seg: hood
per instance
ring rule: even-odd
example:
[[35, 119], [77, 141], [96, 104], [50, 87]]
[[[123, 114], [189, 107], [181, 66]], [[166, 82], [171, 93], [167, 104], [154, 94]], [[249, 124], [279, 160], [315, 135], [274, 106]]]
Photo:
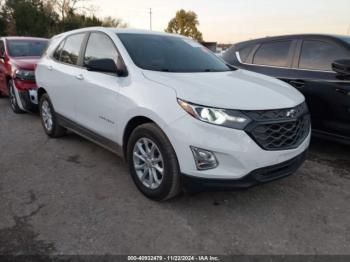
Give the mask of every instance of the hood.
[[10, 58], [11, 64], [15, 65], [18, 69], [35, 70], [35, 67], [38, 62], [40, 59], [40, 57], [18, 57], [14, 58], [12, 57]]
[[282, 81], [263, 75], [239, 69], [235, 71], [212, 73], [173, 73], [149, 71], [145, 70], [143, 72], [144, 76], [150, 80], [164, 85], [173, 88], [177, 94], [178, 98], [201, 105], [227, 109], [254, 110], [263, 110], [285, 108], [293, 107], [301, 103], [305, 100], [302, 94], [293, 87]]

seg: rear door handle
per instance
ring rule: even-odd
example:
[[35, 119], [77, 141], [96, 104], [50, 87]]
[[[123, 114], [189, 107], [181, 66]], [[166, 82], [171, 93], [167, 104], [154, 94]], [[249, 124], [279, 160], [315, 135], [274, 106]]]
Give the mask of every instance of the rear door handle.
[[53, 66], [49, 65], [51, 66], [47, 66], [47, 69], [51, 71], [53, 70]]
[[338, 92], [345, 95], [349, 95], [350, 97], [350, 88], [349, 90], [345, 88], [339, 88], [339, 87], [335, 89], [336, 91], [337, 92]]
[[305, 82], [301, 80], [290, 80], [289, 83], [293, 86], [297, 88], [303, 88], [305, 86]]
[[77, 75], [76, 74], [76, 78], [79, 80], [84, 80], [84, 76], [81, 74]]

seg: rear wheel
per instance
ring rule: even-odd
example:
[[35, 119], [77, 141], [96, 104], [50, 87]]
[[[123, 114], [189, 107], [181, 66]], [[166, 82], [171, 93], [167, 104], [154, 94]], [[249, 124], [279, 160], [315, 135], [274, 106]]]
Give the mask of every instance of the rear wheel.
[[60, 126], [57, 120], [56, 114], [53, 107], [48, 95], [44, 94], [41, 98], [39, 104], [40, 116], [43, 128], [47, 135], [53, 138], [57, 138], [62, 136], [66, 134], [66, 130], [64, 127]]
[[9, 81], [8, 83], [9, 91], [9, 99], [11, 108], [15, 114], [21, 114], [25, 112], [21, 109], [20, 109], [16, 95], [15, 87], [13, 81]]
[[136, 185], [141, 192], [148, 197], [155, 200], [165, 200], [173, 197], [180, 193], [181, 188], [180, 173], [177, 158], [174, 150], [169, 140], [159, 127], [151, 123], [147, 123], [136, 128], [131, 135], [128, 143], [127, 154], [129, 169], [133, 179]]

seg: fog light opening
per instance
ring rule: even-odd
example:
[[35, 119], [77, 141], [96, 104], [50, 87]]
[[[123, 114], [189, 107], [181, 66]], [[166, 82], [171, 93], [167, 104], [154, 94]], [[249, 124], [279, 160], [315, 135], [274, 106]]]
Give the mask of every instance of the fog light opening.
[[194, 147], [191, 146], [191, 148], [194, 158], [196, 166], [198, 170], [204, 170], [213, 169], [217, 167], [218, 166], [218, 162], [214, 153], [210, 151]]

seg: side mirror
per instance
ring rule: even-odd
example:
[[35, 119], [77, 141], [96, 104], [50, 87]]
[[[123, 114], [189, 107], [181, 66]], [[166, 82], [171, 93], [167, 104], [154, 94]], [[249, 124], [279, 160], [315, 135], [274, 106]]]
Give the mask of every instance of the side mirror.
[[117, 71], [117, 67], [113, 59], [97, 59], [93, 60], [90, 60], [87, 64], [87, 70], [92, 71], [99, 72], [116, 73]]
[[122, 67], [118, 68], [118, 67], [113, 59], [105, 58], [107, 59], [100, 59], [90, 60], [87, 64], [86, 66], [88, 71], [102, 72], [107, 73], [115, 73], [119, 76], [124, 76], [126, 75], [126, 71], [125, 67]]
[[339, 74], [339, 75], [346, 76], [350, 76], [350, 59], [345, 59], [341, 60], [338, 60], [333, 63], [332, 64], [332, 70]]

